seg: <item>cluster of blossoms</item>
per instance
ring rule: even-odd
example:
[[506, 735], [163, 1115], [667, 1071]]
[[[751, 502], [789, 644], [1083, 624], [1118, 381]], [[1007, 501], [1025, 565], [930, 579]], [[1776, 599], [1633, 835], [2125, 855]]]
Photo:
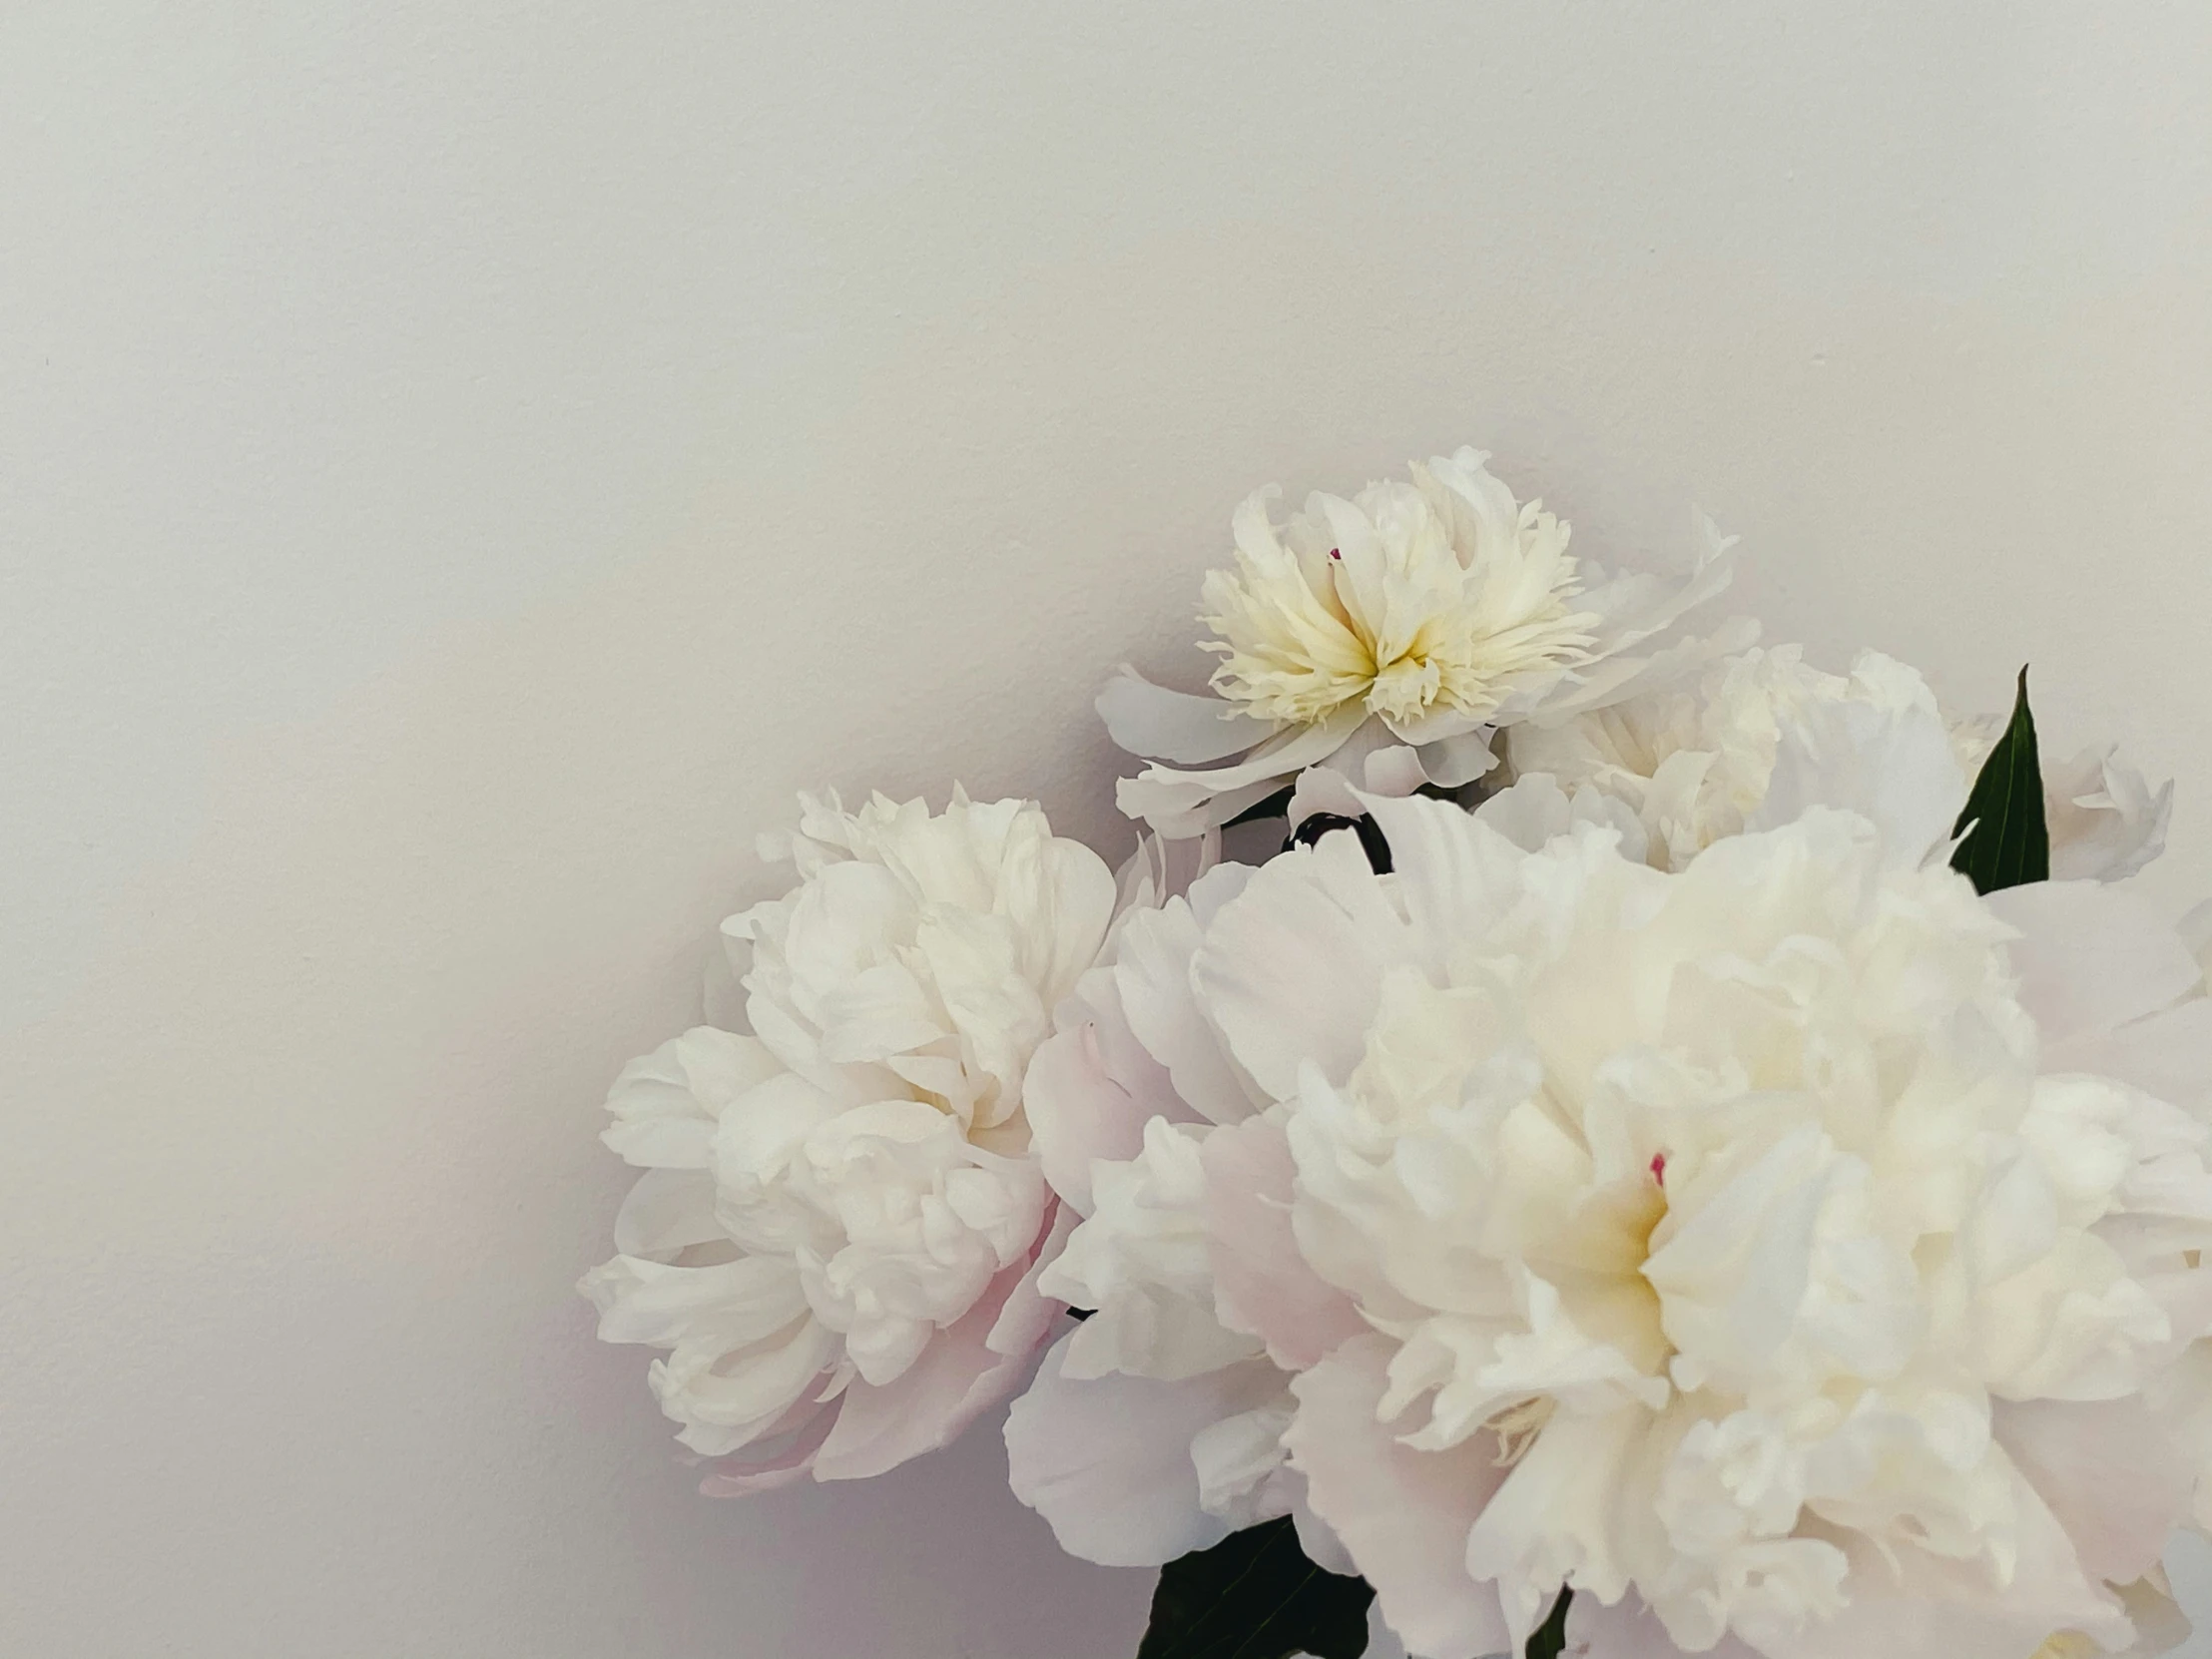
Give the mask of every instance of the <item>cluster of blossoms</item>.
[[1737, 620], [1692, 634], [1682, 620], [1727, 584], [1718, 537], [1685, 579], [1605, 574], [1567, 553], [1568, 529], [1461, 452], [1278, 524], [1263, 493], [1237, 513], [1235, 563], [1204, 587], [1216, 696], [1168, 692], [1125, 671], [1099, 699], [1116, 741], [1154, 764], [1121, 785], [1122, 808], [1151, 830], [1119, 877], [1025, 803], [804, 808], [793, 893], [736, 917], [752, 1035], [698, 1028], [623, 1073], [607, 1144], [646, 1172], [617, 1219], [618, 1256], [585, 1280], [608, 1339], [660, 1346], [651, 1384], [718, 1491], [871, 1474], [939, 1445], [1005, 1396], [1011, 1484], [1076, 1555], [1115, 1566], [1164, 1565], [1286, 1517], [1309, 1561], [1373, 1587], [1375, 1646], [1439, 1659], [1519, 1653], [1565, 1592], [1568, 1650], [1606, 1659], [1701, 1653], [1786, 1659], [2055, 1659], [2167, 1652], [2185, 1633], [2158, 1566], [2175, 1527], [2212, 1525], [2212, 1020], [2201, 941], [2119, 884], [2161, 850], [2170, 801], [2104, 748], [2040, 772], [2048, 876], [1984, 891], [1952, 865], [1970, 790], [2001, 728], [1946, 712], [1912, 668], [1872, 653], [1831, 675]]

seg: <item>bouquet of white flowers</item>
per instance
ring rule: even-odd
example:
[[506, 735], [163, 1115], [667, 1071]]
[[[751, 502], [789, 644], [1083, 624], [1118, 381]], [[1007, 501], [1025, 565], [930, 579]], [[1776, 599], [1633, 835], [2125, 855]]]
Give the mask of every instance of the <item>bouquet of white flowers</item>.
[[1605, 572], [1568, 552], [1568, 528], [1462, 451], [1282, 520], [1263, 491], [1236, 513], [1234, 563], [1204, 581], [1212, 695], [1168, 691], [1125, 671], [1098, 700], [1118, 745], [1150, 763], [1119, 794], [1146, 832], [1119, 874], [1024, 802], [802, 803], [791, 892], [730, 920], [751, 1033], [700, 1026], [622, 1072], [606, 1143], [645, 1172], [615, 1220], [616, 1256], [584, 1280], [607, 1340], [658, 1347], [649, 1382], [716, 1494], [874, 1474], [945, 1443], [1003, 1398], [1012, 1489], [1085, 1559], [1162, 1569], [1141, 1659], [1707, 1653], [1789, 1659], [2010, 1659], [2167, 1651], [2185, 1633], [2158, 1563], [2177, 1525], [2212, 1525], [2212, 1028], [2200, 912], [2176, 925], [2118, 885], [2161, 849], [2170, 801], [2106, 749], [2043, 765], [2022, 676], [2008, 721], [1946, 712], [1912, 668], [1875, 654], [1827, 674], [1741, 620], [1685, 627], [1728, 584], [1729, 544], [1712, 532], [1687, 576]]

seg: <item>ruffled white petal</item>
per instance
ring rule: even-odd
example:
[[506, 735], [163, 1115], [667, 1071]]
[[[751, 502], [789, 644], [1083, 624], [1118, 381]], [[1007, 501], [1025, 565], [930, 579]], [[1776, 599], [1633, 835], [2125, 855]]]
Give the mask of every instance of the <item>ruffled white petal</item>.
[[1117, 784], [1117, 804], [1124, 815], [1169, 837], [1192, 837], [1224, 824], [1279, 790], [1307, 767], [1327, 762], [1367, 724], [1363, 711], [1353, 707], [1311, 725], [1291, 727], [1266, 740], [1240, 763], [1205, 774], [1156, 766]]
[[1772, 1659], [1860, 1659], [1875, 1653], [1890, 1659], [2011, 1659], [2035, 1652], [2051, 1632], [2078, 1630], [2102, 1647], [2121, 1651], [2133, 1642], [2134, 1630], [2117, 1595], [2088, 1579], [2057, 1521], [2022, 1481], [2010, 1490], [2018, 1516], [2010, 1538], [2008, 1570], [1992, 1575], [1980, 1562], [1948, 1560], [1921, 1550], [1886, 1558], [1865, 1542], [1849, 1540], [1851, 1598], [1835, 1617], [1759, 1644]]
[[1120, 936], [1113, 973], [1124, 1013], [1139, 1044], [1167, 1070], [1175, 1095], [1200, 1116], [1215, 1123], [1236, 1122], [1252, 1113], [1260, 1095], [1225, 1052], [1221, 1038], [1190, 991], [1191, 964], [1206, 922], [1241, 890], [1251, 871], [1246, 865], [1224, 864], [1200, 879], [1186, 899], [1173, 899], [1159, 909], [1131, 916]]
[[950, 1444], [984, 1409], [1004, 1396], [1044, 1338], [1056, 1307], [1038, 1294], [1036, 1262], [1021, 1262], [1003, 1272], [968, 1311], [926, 1346], [918, 1360], [882, 1388], [856, 1379], [845, 1388], [835, 1422], [817, 1454], [813, 1472], [821, 1480], [868, 1478], [911, 1458]]
[[1206, 765], [1253, 748], [1270, 735], [1272, 728], [1247, 716], [1240, 708], [1217, 697], [1175, 692], [1144, 679], [1132, 666], [1124, 665], [1096, 699], [1097, 712], [1115, 744], [1129, 754], [1183, 766]]
[[1748, 831], [1772, 829], [1794, 822], [1814, 807], [1841, 808], [1875, 824], [1888, 856], [1902, 866], [1917, 867], [1949, 845], [1955, 822], [1966, 801], [1969, 781], [1959, 768], [1947, 730], [1933, 705], [1882, 699], [1846, 698], [1812, 703], [1780, 740], [1764, 799], [1744, 823]]
[[1650, 862], [1677, 869], [1718, 838], [1793, 822], [1815, 805], [1847, 809], [1878, 824], [1888, 855], [1904, 866], [1924, 862], [1947, 844], [1970, 780], [1965, 759], [1919, 674], [1877, 653], [1863, 653], [1847, 677], [1808, 668], [1796, 646], [1745, 652], [1731, 639], [1732, 654], [1691, 662], [1692, 642], [1684, 642], [1672, 670], [1652, 684], [1626, 689], [1591, 712], [1555, 710], [1510, 732], [1512, 770], [1520, 777], [1549, 774], [1574, 794], [1591, 789], [1613, 797], [1642, 820]]
[[2046, 822], [2049, 835], [2052, 879], [2116, 881], [2139, 871], [2163, 852], [2172, 805], [2173, 785], [2170, 780], [2153, 792], [2142, 773], [2119, 758], [2110, 744], [2087, 751], [2045, 769]]
[[639, 1167], [706, 1169], [720, 1111], [781, 1068], [773, 1054], [756, 1038], [700, 1026], [626, 1065], [613, 1087], [606, 1106], [615, 1123], [602, 1133], [602, 1141], [628, 1162]]
[[1381, 997], [1383, 973], [1405, 954], [1404, 926], [1378, 887], [1356, 837], [1339, 833], [1287, 854], [1269, 868], [1290, 864], [1310, 873], [1311, 879], [1257, 883], [1223, 908], [1192, 964], [1192, 981], [1235, 1060], [1270, 1098], [1295, 1096], [1300, 1065], [1313, 1060], [1330, 1076], [1346, 1075], [1361, 1057], [1366, 1030]]

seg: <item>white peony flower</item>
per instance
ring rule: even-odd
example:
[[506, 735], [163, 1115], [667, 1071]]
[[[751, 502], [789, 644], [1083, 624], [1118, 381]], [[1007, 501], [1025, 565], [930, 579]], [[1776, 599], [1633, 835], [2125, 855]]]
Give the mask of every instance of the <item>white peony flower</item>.
[[1821, 717], [1882, 721], [1922, 717], [1938, 773], [1925, 785], [1944, 799], [1952, 816], [1963, 803], [1968, 779], [1952, 758], [1933, 695], [1915, 671], [1876, 653], [1863, 654], [1849, 677], [1824, 674], [1803, 664], [1800, 647], [1788, 646], [1748, 652], [1713, 666], [1699, 680], [1654, 691], [1561, 723], [1526, 723], [1507, 734], [1507, 763], [1511, 776], [1551, 775], [1566, 789], [1593, 788], [1624, 802], [1643, 824], [1649, 858], [1659, 868], [1678, 868], [1715, 841], [1742, 832], [1765, 803], [1781, 752]]
[[1411, 468], [1412, 483], [1374, 483], [1351, 501], [1319, 493], [1284, 526], [1271, 518], [1272, 488], [1253, 495], [1234, 516], [1235, 568], [1209, 573], [1202, 620], [1217, 633], [1205, 645], [1224, 659], [1213, 678], [1214, 698], [1165, 691], [1126, 669], [1100, 696], [1098, 709], [1115, 741], [1129, 753], [1187, 768], [1243, 756], [1214, 772], [1155, 766], [1119, 787], [1122, 810], [1165, 835], [1190, 835], [1227, 821], [1322, 762], [1375, 789], [1411, 769], [1413, 780], [1457, 788], [1491, 767], [1487, 732], [1525, 719], [1599, 708], [1724, 650], [1741, 649], [1755, 629], [1737, 622], [1718, 641], [1651, 650], [1648, 643], [1728, 582], [1727, 544], [1702, 520], [1707, 546], [1693, 574], [1672, 588], [1648, 576], [1609, 577], [1567, 553], [1568, 528], [1534, 502], [1518, 504], [1471, 447]]
[[[1816, 774], [1792, 783], [1793, 794], [1832, 799], [1836, 770], [1853, 755], [1880, 751], [1882, 787], [1925, 803], [1928, 819], [1947, 830], [2004, 724], [1996, 719], [1947, 720], [1916, 670], [1876, 652], [1862, 653], [1846, 677], [1806, 666], [1799, 646], [1750, 651], [1712, 666], [1695, 682], [1655, 689], [1574, 719], [1518, 724], [1506, 737], [1509, 776], [1550, 774], [1568, 789], [1593, 787], [1628, 804], [1644, 825], [1652, 863], [1677, 869], [1705, 847], [1750, 826], [1790, 815], [1764, 812], [1780, 768]], [[2162, 849], [2172, 786], [2155, 793], [2107, 747], [2044, 768], [2052, 878], [2113, 880], [2137, 871]]]
[[[1202, 915], [1195, 900], [1161, 972], [1115, 973], [1121, 1016], [1066, 1023], [1038, 1059], [1072, 1050], [1075, 1115], [1111, 1119], [1114, 1093], [1173, 1118], [1088, 1165], [1091, 1241], [1060, 1270], [1102, 1303], [1135, 1297], [1085, 1361], [1065, 1342], [1015, 1421], [1074, 1420], [1065, 1396], [1131, 1383], [1095, 1416], [1117, 1426], [1121, 1515], [1190, 1515], [1200, 1434], [1281, 1398], [1217, 1397], [1151, 1375], [1216, 1358], [1208, 1343], [1249, 1336], [1292, 1394], [1285, 1444], [1313, 1511], [1377, 1587], [1387, 1623], [1431, 1659], [1515, 1650], [1564, 1582], [1577, 1590], [1578, 1639], [1600, 1654], [1722, 1651], [1790, 1659], [2012, 1659], [2065, 1632], [2121, 1649], [2170, 1526], [2189, 1512], [2206, 1458], [2212, 1183], [2205, 1161], [2212, 1008], [2190, 951], [2125, 891], [2055, 882], [1979, 898], [1961, 876], [1889, 850], [1869, 819], [1816, 806], [1796, 822], [1718, 841], [1674, 873], [1653, 869], [1621, 804], [1537, 778], [1467, 814], [1433, 801], [1369, 799], [1395, 862], [1380, 876], [1348, 833], [1272, 861]], [[1220, 1338], [1202, 1328], [1197, 1236], [1204, 1234]], [[1082, 1480], [1023, 1494], [1079, 1506]], [[1217, 1173], [1215, 1146], [1248, 1154]]]
[[649, 1372], [653, 1387], [689, 1448], [725, 1462], [707, 1488], [732, 1492], [795, 1479], [863, 1477], [942, 1444], [1011, 1386], [1056, 1311], [1035, 1289], [1057, 1210], [1033, 1155], [1021, 1083], [1055, 1005], [1075, 987], [1101, 948], [1115, 905], [1115, 879], [1089, 849], [1053, 834], [1037, 807], [1016, 800], [977, 806], [958, 793], [943, 814], [878, 798], [855, 814], [804, 797], [800, 832], [763, 849], [797, 862], [799, 886], [724, 923], [729, 938], [752, 943], [747, 1005], [754, 1036], [700, 1027], [626, 1068], [610, 1096], [609, 1146], [646, 1170], [616, 1224], [619, 1255], [583, 1281], [608, 1341], [647, 1343], [670, 1351]]

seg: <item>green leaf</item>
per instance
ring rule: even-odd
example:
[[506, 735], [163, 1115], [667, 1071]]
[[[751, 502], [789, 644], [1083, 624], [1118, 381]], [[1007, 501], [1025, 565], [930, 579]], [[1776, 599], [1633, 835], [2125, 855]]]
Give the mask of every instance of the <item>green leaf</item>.
[[1573, 1592], [1571, 1587], [1562, 1586], [1543, 1624], [1530, 1634], [1525, 1647], [1525, 1659], [1557, 1659], [1563, 1649], [1567, 1615]]
[[1952, 833], [1964, 836], [1952, 854], [1951, 866], [1968, 876], [1980, 894], [2049, 878], [2049, 848], [2036, 735], [2027, 697], [2027, 669], [2021, 669], [2012, 717], [1980, 771]]
[[1375, 1592], [1363, 1579], [1329, 1573], [1304, 1556], [1292, 1521], [1287, 1517], [1236, 1533], [1210, 1549], [1187, 1554], [1163, 1568], [1152, 1604], [1151, 1622], [1136, 1659], [1283, 1659], [1307, 1653], [1318, 1659], [1359, 1659], [1368, 1646], [1368, 1609]]

